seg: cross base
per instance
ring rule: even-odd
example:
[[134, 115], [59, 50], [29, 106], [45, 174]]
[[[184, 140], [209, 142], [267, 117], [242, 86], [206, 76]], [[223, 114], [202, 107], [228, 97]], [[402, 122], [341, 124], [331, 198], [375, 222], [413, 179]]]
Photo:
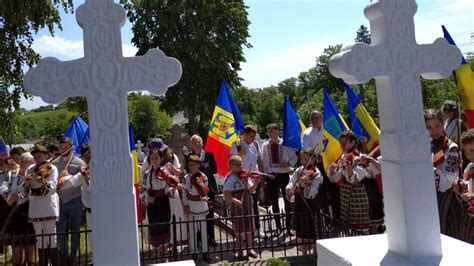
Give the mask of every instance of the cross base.
[[393, 252], [388, 249], [388, 243], [386, 234], [381, 235], [377, 235], [354, 237], [340, 238], [321, 240], [317, 240], [318, 265], [373, 265], [396, 266], [433, 265], [464, 265], [474, 261], [474, 246], [469, 244], [441, 234], [441, 238], [443, 257], [427, 257], [414, 260], [404, 257]]

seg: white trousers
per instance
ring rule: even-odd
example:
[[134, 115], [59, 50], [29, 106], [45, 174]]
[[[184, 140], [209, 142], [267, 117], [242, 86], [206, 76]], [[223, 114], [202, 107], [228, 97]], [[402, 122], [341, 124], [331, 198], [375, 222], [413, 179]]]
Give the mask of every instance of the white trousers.
[[[33, 221], [33, 225], [35, 230], [35, 234], [38, 235], [37, 238], [37, 247], [40, 249], [47, 248], [48, 246], [51, 248], [56, 248], [57, 246], [56, 224], [56, 220], [48, 220], [50, 221], [34, 222]], [[48, 234], [54, 234], [52, 235], [46, 235]], [[41, 235], [44, 234], [44, 236]]]
[[201, 237], [201, 244], [202, 252], [204, 253], [208, 252], [207, 226], [206, 221], [206, 216], [204, 215], [195, 215], [191, 214], [190, 213], [189, 218], [190, 246], [190, 250], [192, 254], [197, 253], [197, 232], [200, 231]]

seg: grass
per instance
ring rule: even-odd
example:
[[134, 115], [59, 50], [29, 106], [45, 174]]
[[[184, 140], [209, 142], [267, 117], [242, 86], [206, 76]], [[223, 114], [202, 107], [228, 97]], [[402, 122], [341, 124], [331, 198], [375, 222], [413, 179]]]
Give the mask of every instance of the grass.
[[40, 123], [45, 121], [47, 119], [45, 118], [56, 119], [63, 119], [65, 118], [69, 120], [70, 118], [74, 116], [75, 113], [70, 111], [66, 108], [61, 108], [61, 109], [45, 111], [41, 112], [33, 112], [26, 114], [20, 116], [20, 119], [24, 119], [24, 120], [28, 119], [32, 121], [36, 121]]

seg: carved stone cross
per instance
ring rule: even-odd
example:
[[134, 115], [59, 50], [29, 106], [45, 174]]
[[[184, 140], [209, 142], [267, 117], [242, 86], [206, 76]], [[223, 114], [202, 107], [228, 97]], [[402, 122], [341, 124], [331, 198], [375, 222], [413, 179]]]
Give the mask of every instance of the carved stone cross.
[[83, 29], [84, 47], [84, 58], [65, 62], [61, 62], [55, 58], [44, 58], [37, 67], [29, 70], [25, 77], [24, 86], [31, 94], [39, 96], [47, 103], [58, 103], [68, 96], [86, 96], [88, 105], [91, 141], [90, 140], [92, 158], [91, 171], [92, 178], [91, 182], [92, 196], [94, 265], [139, 265], [139, 256], [135, 200], [133, 185], [133, 174], [128, 135], [127, 92], [135, 90], [147, 90], [156, 95], [163, 95], [169, 87], [178, 82], [182, 73], [181, 65], [176, 59], [168, 57], [159, 49], [151, 49], [143, 56], [124, 58], [122, 54], [120, 29], [125, 21], [125, 12], [122, 6], [110, 0], [86, 0], [86, 3], [78, 8], [76, 14], [77, 21]]
[[441, 257], [441, 248], [440, 231], [433, 169], [430, 152], [430, 145], [424, 122], [421, 89], [419, 76], [429, 79], [437, 79], [449, 76], [461, 60], [461, 54], [457, 48], [449, 44], [441, 37], [432, 44], [420, 45], [416, 44], [413, 17], [418, 7], [414, 0], [381, 0], [370, 3], [365, 9], [365, 15], [370, 21], [372, 45], [357, 43], [345, 49], [330, 59], [330, 72], [348, 83], [364, 83], [375, 77], [377, 89], [378, 105], [382, 131], [380, 137], [382, 157], [382, 170], [388, 241], [389, 250], [411, 259], [417, 260], [428, 257]]

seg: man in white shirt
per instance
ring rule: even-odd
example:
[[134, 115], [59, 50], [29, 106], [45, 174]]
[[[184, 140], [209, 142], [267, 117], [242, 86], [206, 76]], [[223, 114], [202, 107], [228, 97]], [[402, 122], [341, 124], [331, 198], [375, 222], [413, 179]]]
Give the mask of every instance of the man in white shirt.
[[[273, 214], [280, 214], [279, 201], [279, 191], [281, 191], [282, 195], [285, 195], [285, 189], [288, 184], [290, 168], [295, 166], [298, 160], [294, 148], [283, 146], [283, 140], [279, 136], [279, 129], [277, 124], [273, 123], [267, 125], [267, 132], [269, 139], [262, 144], [262, 159], [264, 166], [265, 172], [276, 177], [274, 179], [266, 178], [269, 193], [272, 206], [272, 210]], [[288, 235], [293, 235], [291, 229], [291, 218], [289, 214], [291, 211], [291, 204], [285, 196], [283, 196], [285, 210], [286, 228]], [[280, 219], [278, 216], [275, 220], [277, 229], [275, 234], [280, 235], [282, 232], [282, 228]]]
[[[239, 155], [242, 159], [243, 166], [243, 170], [258, 171], [263, 171], [263, 161], [262, 163], [260, 148], [258, 144], [255, 139], [257, 132], [255, 126], [251, 125], [246, 125], [244, 128], [243, 134], [241, 138], [233, 143], [231, 147], [231, 151], [230, 155]], [[255, 223], [256, 227], [259, 237], [264, 238], [265, 236], [264, 232], [260, 229], [258, 206], [258, 195], [260, 191], [260, 184], [254, 194], [252, 194], [253, 200], [253, 205], [255, 217]]]
[[316, 154], [317, 162], [317, 167], [320, 171], [322, 175], [324, 180], [319, 192], [320, 204], [322, 210], [336, 218], [338, 218], [340, 213], [339, 190], [340, 190], [338, 185], [330, 181], [329, 181], [322, 163], [323, 139], [322, 130], [323, 132], [323, 114], [319, 111], [315, 110], [311, 112], [310, 118], [312, 126], [305, 130], [303, 137], [303, 144], [302, 142], [303, 149], [313, 149]]
[[307, 128], [304, 133], [303, 138], [303, 144], [302, 142], [303, 149], [315, 149], [315, 154], [321, 154], [323, 146], [322, 143], [323, 135], [322, 137], [323, 118], [323, 114], [319, 111], [316, 110], [311, 112], [310, 118], [311, 122], [311, 127]]

